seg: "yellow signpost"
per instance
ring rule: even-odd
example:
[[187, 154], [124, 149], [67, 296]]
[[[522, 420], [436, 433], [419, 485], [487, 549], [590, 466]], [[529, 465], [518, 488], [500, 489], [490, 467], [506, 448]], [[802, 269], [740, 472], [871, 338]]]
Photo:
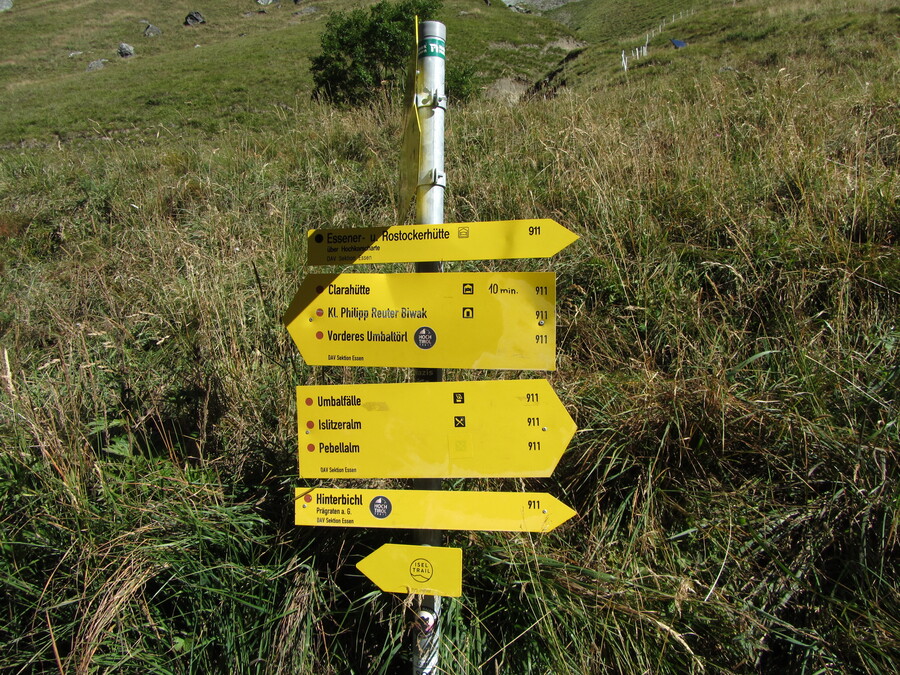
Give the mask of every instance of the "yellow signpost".
[[540, 379], [516, 380], [315, 386], [297, 386], [300, 476], [304, 478], [436, 478], [479, 477], [543, 477], [550, 476], [577, 427], [547, 381]]
[[552, 219], [443, 224], [444, 172], [443, 151], [445, 28], [438, 22], [424, 22], [420, 41], [417, 20], [416, 52], [408, 68], [398, 201], [398, 223], [403, 223], [415, 196], [417, 225], [308, 231], [308, 262], [310, 266], [416, 262], [416, 274], [311, 274], [302, 283], [283, 320], [307, 365], [418, 368], [416, 383], [297, 386], [300, 476], [306, 478], [374, 479], [412, 478], [417, 489], [296, 488], [295, 523], [300, 526], [417, 529], [421, 546], [386, 544], [356, 564], [359, 570], [386, 592], [424, 595], [419, 608], [414, 671], [431, 672], [437, 664], [440, 639], [440, 596], [461, 596], [462, 549], [441, 547], [441, 530], [550, 532], [577, 513], [547, 493], [441, 491], [440, 478], [550, 476], [577, 427], [546, 380], [443, 382], [442, 368], [555, 371], [556, 274], [543, 272], [439, 273], [443, 261], [549, 258], [579, 238]]
[[315, 365], [555, 370], [555, 273], [542, 272], [484, 272], [480, 273], [307, 275], [284, 318], [288, 329], [306, 363]]
[[457, 548], [389, 544], [385, 544], [356, 564], [357, 568], [384, 592], [435, 595], [457, 597], [462, 594], [462, 550]]
[[573, 510], [547, 493], [517, 492], [469, 492], [428, 490], [372, 489], [297, 488], [295, 494], [295, 524], [301, 526], [360, 527], [379, 528], [504, 531], [523, 532], [549, 532], [576, 514]]
[[313, 229], [308, 232], [308, 265], [395, 263], [405, 262], [538, 258], [550, 257], [578, 239], [578, 236], [552, 219], [535, 219], [432, 225], [415, 225], [342, 229]]

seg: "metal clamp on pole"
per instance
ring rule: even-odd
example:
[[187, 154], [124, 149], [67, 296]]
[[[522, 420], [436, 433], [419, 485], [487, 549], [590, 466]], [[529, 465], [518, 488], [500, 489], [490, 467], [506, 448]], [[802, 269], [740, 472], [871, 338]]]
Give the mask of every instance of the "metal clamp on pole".
[[437, 90], [429, 92], [421, 93], [416, 95], [416, 105], [420, 110], [426, 108], [428, 109], [439, 108], [446, 110], [447, 104], [447, 96]]
[[433, 169], [428, 176], [424, 176], [425, 180], [418, 185], [422, 186], [427, 186], [445, 188], [446, 186], [446, 175], [436, 169]]

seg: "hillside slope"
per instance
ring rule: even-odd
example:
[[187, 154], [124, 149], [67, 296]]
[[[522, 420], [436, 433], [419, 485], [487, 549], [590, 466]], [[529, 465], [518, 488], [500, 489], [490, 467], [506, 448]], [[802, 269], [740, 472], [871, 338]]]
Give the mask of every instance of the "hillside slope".
[[[182, 22], [194, 4], [167, 0], [142, 9], [113, 0], [68, 4], [24, 0], [0, 16], [0, 83], [6, 112], [0, 120], [0, 145], [115, 133], [142, 134], [196, 129], [211, 135], [232, 127], [278, 125], [278, 110], [308, 105], [311, 91], [310, 58], [319, 52], [319, 36], [329, 13], [359, 5], [345, 0], [325, 0], [312, 4], [277, 3], [263, 8], [251, 0], [216, 3], [203, 13], [207, 23], [187, 28]], [[502, 77], [533, 83], [568, 52], [572, 32], [549, 19], [515, 13], [498, 4], [497, 8], [476, 0], [447, 0], [441, 13], [451, 32], [451, 59], [477, 68], [477, 79], [486, 86]], [[116, 51], [122, 41], [135, 47], [136, 56], [122, 59]], [[163, 30], [158, 37], [143, 36], [148, 22]], [[103, 69], [87, 73], [89, 64], [106, 59]]]
[[578, 0], [577, 2], [565, 3], [546, 12], [545, 15], [570, 27], [583, 39], [593, 44], [606, 44], [645, 34], [657, 27], [663, 22], [670, 23], [689, 13], [713, 8], [722, 9], [725, 3], [706, 0], [632, 0], [625, 5], [615, 0]]

